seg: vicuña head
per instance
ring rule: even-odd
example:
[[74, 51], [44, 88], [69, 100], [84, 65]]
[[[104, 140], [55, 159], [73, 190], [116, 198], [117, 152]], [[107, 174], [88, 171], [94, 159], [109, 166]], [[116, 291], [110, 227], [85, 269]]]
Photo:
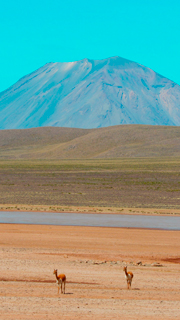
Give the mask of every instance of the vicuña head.
[[66, 278], [65, 274], [59, 274], [58, 276], [58, 270], [56, 269], [54, 269], [53, 275], [54, 273], [56, 277], [56, 281], [58, 285], [58, 293], [59, 295], [60, 284], [61, 286], [61, 293], [63, 293], [62, 285], [64, 284], [64, 293], [65, 295], [65, 290]]
[[125, 277], [127, 281], [127, 288], [128, 290], [131, 286], [131, 284], [133, 277], [133, 273], [131, 271], [127, 272], [127, 267], [126, 265], [123, 269], [123, 270], [125, 273]]

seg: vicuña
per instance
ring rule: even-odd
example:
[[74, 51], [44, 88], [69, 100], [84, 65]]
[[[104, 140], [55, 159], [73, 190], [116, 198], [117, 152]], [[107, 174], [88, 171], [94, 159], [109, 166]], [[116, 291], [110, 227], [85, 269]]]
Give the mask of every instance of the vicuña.
[[127, 272], [127, 267], [126, 265], [123, 269], [123, 270], [125, 273], [125, 277], [127, 281], [127, 288], [128, 290], [131, 286], [132, 281], [133, 277], [133, 273], [131, 271]]
[[58, 293], [59, 295], [60, 284], [61, 286], [61, 293], [63, 293], [63, 283], [64, 285], [64, 295], [65, 293], [65, 289], [66, 279], [66, 275], [64, 274], [59, 274], [58, 276], [57, 272], [58, 274], [58, 270], [56, 269], [55, 268], [53, 274], [55, 274], [58, 286]]

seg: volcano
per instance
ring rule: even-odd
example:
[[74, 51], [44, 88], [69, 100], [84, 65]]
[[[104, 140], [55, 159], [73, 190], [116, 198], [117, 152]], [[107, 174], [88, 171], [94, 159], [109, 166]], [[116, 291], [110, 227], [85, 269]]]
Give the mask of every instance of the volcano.
[[85, 59], [73, 62], [63, 62], [49, 63], [22, 78], [16, 83], [6, 90], [0, 93], [0, 129], [20, 129], [50, 126], [80, 128], [96, 128], [105, 127], [123, 124], [136, 124], [157, 125], [180, 126], [180, 86], [150, 69], [142, 65], [120, 57], [112, 57], [101, 60], [95, 60]]

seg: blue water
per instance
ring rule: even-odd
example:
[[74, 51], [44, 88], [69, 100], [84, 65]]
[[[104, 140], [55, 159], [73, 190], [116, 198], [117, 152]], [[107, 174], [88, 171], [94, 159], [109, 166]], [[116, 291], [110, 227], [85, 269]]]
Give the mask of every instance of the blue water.
[[69, 213], [58, 213], [36, 212], [0, 212], [0, 223], [24, 224], [47, 225], [75, 226], [81, 226], [104, 227], [134, 228], [162, 229], [169, 230], [180, 230], [180, 216], [158, 216], [136, 215], [128, 215], [120, 214], [122, 215], [110, 214], [91, 214]]

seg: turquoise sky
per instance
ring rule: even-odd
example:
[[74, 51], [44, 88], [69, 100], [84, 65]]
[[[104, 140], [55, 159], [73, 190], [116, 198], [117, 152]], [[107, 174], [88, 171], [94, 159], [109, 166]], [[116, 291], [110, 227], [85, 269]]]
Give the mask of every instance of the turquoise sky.
[[60, 62], [80, 60], [84, 58], [97, 59], [101, 59], [117, 55], [134, 61], [144, 65], [180, 84], [180, 0], [113, 0], [109, 1], [105, 0], [90, 0], [92, 1], [72, 0], [46, 0], [42, 1], [36, 0], [0, 0], [0, 91], [4, 90], [14, 83], [20, 78], [29, 73], [35, 70], [48, 62]]

